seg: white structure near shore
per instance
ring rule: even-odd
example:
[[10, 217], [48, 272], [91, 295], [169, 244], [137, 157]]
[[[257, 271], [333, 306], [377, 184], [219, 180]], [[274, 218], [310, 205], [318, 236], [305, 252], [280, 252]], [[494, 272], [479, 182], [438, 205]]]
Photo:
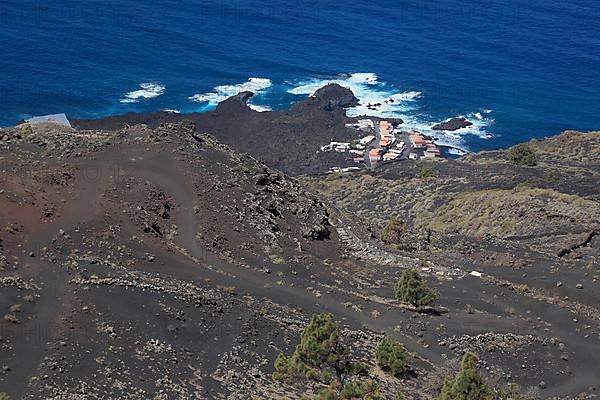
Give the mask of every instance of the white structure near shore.
[[53, 123], [69, 127], [70, 128], [72, 127], [65, 113], [59, 114], [54, 114], [42, 116], [37, 116], [24, 120], [28, 123], [32, 125], [47, 123]]

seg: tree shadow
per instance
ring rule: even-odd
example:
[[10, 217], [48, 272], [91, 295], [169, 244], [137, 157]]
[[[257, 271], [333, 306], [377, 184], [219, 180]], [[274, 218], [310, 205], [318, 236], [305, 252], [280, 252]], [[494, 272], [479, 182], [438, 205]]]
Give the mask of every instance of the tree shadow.
[[428, 309], [417, 310], [418, 315], [419, 314], [423, 314], [427, 315], [434, 316], [438, 317], [443, 315], [448, 314], [448, 310], [439, 310], [432, 308], [426, 308]]

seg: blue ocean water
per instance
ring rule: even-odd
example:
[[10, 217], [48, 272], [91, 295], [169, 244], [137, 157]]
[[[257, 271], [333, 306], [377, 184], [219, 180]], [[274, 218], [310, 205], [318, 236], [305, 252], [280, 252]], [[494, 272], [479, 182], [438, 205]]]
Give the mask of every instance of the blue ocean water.
[[[199, 0], [156, 0], [148, 2], [125, 0], [56, 1], [0, 0], [0, 125], [7, 126], [27, 116], [63, 112], [74, 118], [92, 118], [134, 111], [175, 110], [185, 112], [208, 110], [223, 98], [245, 88], [259, 93], [252, 105], [259, 110], [282, 109], [303, 98], [327, 81], [336, 81], [352, 88], [364, 104], [394, 99], [374, 112], [379, 115], [403, 117], [410, 126], [426, 130], [433, 122], [464, 115], [477, 124], [471, 129], [441, 134], [441, 141], [474, 151], [504, 147], [535, 137], [543, 137], [566, 129], [599, 130], [600, 95], [600, 4], [595, 0], [556, 1], [496, 0], [492, 1], [416, 0], [263, 1]], [[359, 115], [364, 109], [349, 111]]]

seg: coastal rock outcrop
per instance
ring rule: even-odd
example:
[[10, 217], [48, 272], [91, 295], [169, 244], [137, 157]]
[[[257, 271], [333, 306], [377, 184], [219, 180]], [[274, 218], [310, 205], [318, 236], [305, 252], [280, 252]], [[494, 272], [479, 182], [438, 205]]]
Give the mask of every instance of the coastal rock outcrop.
[[434, 130], [438, 130], [455, 131], [459, 129], [465, 128], [473, 125], [474, 124], [463, 117], [455, 117], [457, 118], [452, 118], [448, 120], [435, 125], [431, 128]]
[[250, 109], [247, 104], [248, 100], [254, 96], [254, 93], [249, 91], [244, 91], [227, 99], [217, 105], [217, 111], [223, 112], [223, 111], [227, 112], [245, 111]]
[[330, 111], [337, 108], [346, 108], [355, 106], [358, 104], [358, 100], [351, 90], [335, 84], [330, 84], [320, 89], [315, 93], [314, 97], [322, 103], [325, 103], [324, 108], [325, 110]]
[[[209, 132], [222, 142], [241, 153], [248, 153], [266, 163], [271, 167], [290, 175], [319, 174], [333, 166], [351, 166], [344, 155], [336, 153], [324, 153], [315, 151], [321, 146], [331, 140], [350, 142], [355, 136], [356, 131], [345, 126], [354, 120], [346, 116], [346, 108], [358, 105], [358, 100], [351, 90], [336, 84], [329, 84], [316, 91], [314, 95], [299, 101], [289, 109], [261, 112], [254, 111], [247, 103], [255, 94], [247, 90], [222, 101], [213, 111], [182, 114], [165, 112], [147, 113], [132, 113], [93, 120], [71, 120], [72, 125], [80, 130], [122, 130], [124, 126], [146, 125], [151, 130], [166, 124], [172, 124], [187, 120], [195, 122], [197, 132]], [[159, 140], [164, 141], [169, 139], [160, 135]], [[201, 139], [200, 135], [194, 135], [195, 141]], [[171, 135], [163, 129], [160, 134]]]

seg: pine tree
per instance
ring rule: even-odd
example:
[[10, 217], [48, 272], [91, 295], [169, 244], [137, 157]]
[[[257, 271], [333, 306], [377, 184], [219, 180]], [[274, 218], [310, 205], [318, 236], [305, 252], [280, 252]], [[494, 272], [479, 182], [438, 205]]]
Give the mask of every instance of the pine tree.
[[455, 375], [454, 379], [446, 378], [442, 390], [439, 400], [493, 400], [494, 396], [492, 391], [485, 381], [478, 373], [476, 369], [478, 359], [475, 354], [469, 352], [464, 355], [461, 364], [461, 370]]
[[360, 374], [366, 371], [367, 367], [361, 363], [350, 361], [349, 350], [342, 342], [341, 332], [335, 323], [331, 314], [323, 313], [314, 315], [309, 324], [303, 332], [300, 343], [291, 356], [279, 355], [275, 363], [275, 378], [281, 378], [287, 376], [302, 376], [322, 383], [329, 384], [334, 380], [337, 387], [343, 389], [349, 376]]
[[418, 309], [422, 309], [437, 300], [439, 297], [437, 290], [428, 287], [425, 281], [420, 276], [417, 271], [413, 269], [409, 269], [402, 274], [395, 287], [395, 294], [398, 301], [411, 304]]
[[399, 376], [407, 372], [409, 368], [408, 363], [411, 357], [402, 344], [393, 338], [385, 337], [379, 345], [376, 351], [376, 360], [378, 365], [382, 370], [391, 372], [395, 376]]

